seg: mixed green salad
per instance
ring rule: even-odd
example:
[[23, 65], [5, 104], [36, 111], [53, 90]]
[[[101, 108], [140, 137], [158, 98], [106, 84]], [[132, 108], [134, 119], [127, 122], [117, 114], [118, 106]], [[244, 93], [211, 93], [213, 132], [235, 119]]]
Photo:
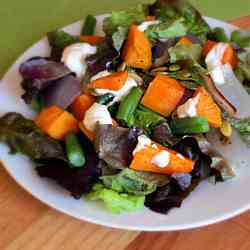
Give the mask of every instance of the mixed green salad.
[[[104, 37], [95, 34], [97, 19], [91, 15], [87, 16], [80, 36], [73, 36], [61, 30], [48, 33], [48, 39], [51, 49], [50, 57], [34, 57], [22, 63], [19, 70], [23, 80], [21, 84], [24, 91], [22, 98], [37, 114], [35, 119], [31, 120], [18, 113], [8, 113], [0, 118], [0, 141], [9, 144], [10, 153], [21, 153], [27, 155], [34, 163], [35, 169], [40, 177], [51, 179], [67, 190], [74, 198], [79, 199], [83, 196], [92, 201], [101, 200], [111, 212], [118, 213], [135, 211], [145, 206], [156, 212], [165, 213], [175, 207], [180, 207], [183, 201], [203, 180], [210, 179], [215, 183], [225, 181], [235, 176], [233, 169], [208, 138], [217, 137], [225, 147], [231, 142], [232, 131], [236, 130], [248, 147], [250, 143], [250, 121], [245, 108], [250, 99], [250, 37], [237, 30], [229, 37], [222, 28], [211, 28], [196, 9], [186, 1], [178, 0], [157, 0], [154, 4], [137, 6], [130, 11], [115, 11], [103, 20]], [[235, 92], [236, 98], [230, 93]]]

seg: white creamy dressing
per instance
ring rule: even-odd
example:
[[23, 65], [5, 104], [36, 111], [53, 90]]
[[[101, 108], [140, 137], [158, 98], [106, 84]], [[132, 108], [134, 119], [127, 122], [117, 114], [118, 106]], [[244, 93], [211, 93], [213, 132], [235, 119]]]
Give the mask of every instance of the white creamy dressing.
[[213, 47], [208, 54], [205, 60], [211, 77], [215, 84], [220, 85], [225, 84], [225, 79], [224, 75], [223, 70], [224, 65], [222, 64], [222, 60], [225, 52], [229, 45], [226, 43], [219, 43]]
[[197, 96], [189, 99], [182, 105], [177, 108], [177, 112], [178, 118], [194, 117], [197, 116], [197, 111], [196, 107], [199, 101], [200, 95], [199, 93]]
[[95, 54], [97, 52], [97, 48], [94, 46], [92, 46], [87, 43], [76, 43], [69, 46], [64, 49], [61, 61], [73, 72], [77, 75], [78, 78], [82, 78], [85, 75], [87, 67], [85, 60], [88, 56]]
[[104, 77], [111, 75], [112, 73], [107, 70], [103, 70], [105, 71], [101, 71], [99, 72], [95, 75], [90, 78], [90, 81], [93, 81], [101, 78]]
[[140, 135], [138, 138], [138, 142], [136, 147], [133, 152], [133, 156], [134, 155], [142, 150], [147, 148], [147, 147], [151, 145], [152, 142], [150, 138], [149, 138], [145, 135]]
[[206, 57], [205, 61], [207, 65], [208, 70], [211, 71], [215, 69], [217, 67], [222, 65], [222, 59], [225, 52], [229, 45], [226, 43], [219, 43], [213, 47], [209, 52]]
[[184, 156], [178, 153], [176, 156], [181, 159], [184, 160], [186, 158]]
[[101, 124], [112, 124], [112, 118], [107, 108], [107, 106], [99, 104], [100, 103], [94, 103], [86, 112], [84, 118], [83, 123], [86, 128], [91, 131], [94, 132], [97, 122], [98, 122]]
[[170, 161], [170, 153], [168, 151], [164, 150], [161, 151], [155, 155], [153, 157], [151, 161], [151, 163], [161, 168], [163, 168], [167, 167]]
[[115, 97], [111, 103], [108, 105], [111, 105], [116, 102], [119, 102], [124, 99], [123, 98], [129, 94], [132, 88], [138, 86], [138, 84], [134, 78], [128, 77], [127, 81], [125, 83], [122, 88], [116, 91], [105, 89], [94, 89], [94, 95], [99, 96], [101, 96], [105, 94], [110, 93], [114, 95]]
[[213, 81], [216, 85], [222, 85], [226, 83], [224, 73], [224, 69], [223, 71], [224, 65], [219, 65], [221, 66], [218, 66], [212, 70], [210, 71], [210, 75]]
[[146, 31], [148, 28], [149, 27], [153, 25], [159, 24], [161, 22], [158, 20], [154, 20], [152, 21], [145, 21], [141, 23], [138, 27], [138, 29], [142, 32]]

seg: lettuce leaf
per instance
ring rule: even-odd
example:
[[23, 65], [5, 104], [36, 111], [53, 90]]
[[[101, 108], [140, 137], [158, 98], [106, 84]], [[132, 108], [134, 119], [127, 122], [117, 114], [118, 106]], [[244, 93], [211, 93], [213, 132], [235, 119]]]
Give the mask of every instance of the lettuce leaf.
[[238, 30], [237, 30], [233, 32], [232, 31], [231, 38], [231, 42], [235, 43], [241, 48], [250, 48], [250, 36], [245, 34], [242, 32]]
[[169, 49], [170, 59], [171, 63], [174, 63], [178, 61], [187, 60], [191, 60], [192, 62], [196, 62], [200, 60], [202, 49], [201, 45], [197, 44], [192, 44], [191, 46], [183, 44], [179, 44], [179, 43], [173, 47]]
[[77, 136], [85, 153], [86, 159], [86, 163], [84, 167], [78, 168], [70, 168], [69, 162], [65, 162], [56, 160], [50, 160], [50, 159], [41, 162], [37, 165], [36, 170], [40, 177], [47, 178], [51, 179], [64, 188], [69, 191], [72, 196], [76, 199], [80, 199], [84, 193], [89, 193], [92, 189], [93, 185], [97, 183], [98, 180], [102, 173], [101, 165], [97, 155], [94, 149], [93, 145], [83, 133], [79, 133]]
[[99, 178], [103, 181], [103, 183], [106, 187], [118, 192], [128, 193], [136, 195], [146, 195], [151, 193], [155, 191], [158, 185], [164, 185], [164, 183], [168, 183], [169, 179], [167, 176], [148, 173], [146, 173], [135, 171], [131, 169], [125, 168], [127, 169], [122, 170], [119, 174], [110, 176], [104, 176]]
[[181, 18], [180, 19], [172, 21], [172, 20], [165, 21], [158, 24], [149, 26], [147, 30], [146, 31], [147, 36], [152, 39], [167, 39], [184, 36], [187, 34], [187, 28], [185, 24], [184, 25], [184, 20], [185, 19]]
[[96, 138], [94, 143], [96, 151], [98, 154], [99, 158], [103, 160], [110, 166], [117, 169], [122, 169], [130, 165], [133, 157], [132, 153], [137, 144], [137, 137], [143, 132], [135, 128], [131, 129], [120, 127], [114, 127], [110, 125], [99, 125], [96, 130]]
[[210, 28], [209, 26], [202, 17], [200, 13], [187, 1], [177, 0], [157, 0], [154, 4], [149, 7], [151, 16], [152, 15], [156, 15], [156, 17], [163, 21], [170, 20], [176, 20], [180, 18], [184, 18], [184, 22], [187, 28], [188, 32], [193, 34], [197, 36], [202, 42], [206, 41], [206, 37], [209, 32], [210, 32]]
[[59, 141], [57, 141], [47, 136], [37, 127], [33, 121], [26, 118], [20, 114], [16, 113], [8, 113], [0, 118], [0, 142], [6, 143], [10, 148], [12, 153], [21, 153], [26, 155], [32, 159], [32, 160], [39, 161], [46, 159], [52, 159], [50, 158], [66, 161], [66, 159], [63, 148]]
[[229, 120], [233, 128], [238, 132], [242, 139], [247, 145], [248, 146], [250, 146], [250, 117], [246, 117], [248, 118], [238, 119], [233, 118], [229, 119]]
[[134, 23], [138, 24], [142, 22], [145, 18], [147, 15], [147, 9], [145, 5], [138, 5], [137, 7], [127, 11], [113, 11], [111, 15], [111, 16], [105, 18], [103, 24], [103, 29], [106, 35], [111, 36], [117, 31], [119, 27], [122, 27], [127, 29], [128, 32], [129, 27]]
[[109, 210], [114, 213], [131, 212], [136, 211], [144, 207], [145, 196], [139, 196], [131, 195], [124, 193], [119, 193], [113, 190], [108, 189], [104, 187], [105, 186], [99, 183], [95, 185], [90, 193], [86, 195], [86, 198], [92, 201], [101, 200], [103, 200], [104, 203]]
[[92, 76], [103, 70], [110, 70], [110, 67], [111, 69], [113, 63], [119, 58], [119, 54], [113, 46], [112, 43], [109, 38], [105, 38], [107, 39], [101, 43], [102, 44], [97, 45], [97, 53], [86, 58], [87, 69], [86, 73], [84, 77], [84, 82], [88, 82]]
[[145, 5], [139, 5], [135, 8], [127, 11], [116, 11], [112, 12], [111, 16], [108, 17], [104, 19], [103, 25], [103, 29], [106, 35], [112, 37], [113, 43], [113, 45], [117, 51], [121, 51], [120, 50], [127, 36], [129, 28], [133, 23], [138, 24], [142, 22], [144, 20], [148, 13], [147, 8]]

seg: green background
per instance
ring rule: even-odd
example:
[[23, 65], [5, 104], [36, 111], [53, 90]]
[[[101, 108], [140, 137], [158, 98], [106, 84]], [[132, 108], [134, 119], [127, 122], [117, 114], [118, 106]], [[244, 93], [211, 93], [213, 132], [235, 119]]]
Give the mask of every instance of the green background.
[[[125, 8], [129, 8], [138, 3], [146, 3], [151, 1], [149, 0], [125, 0], [121, 1], [113, 0], [1, 0], [0, 9], [0, 32], [1, 30], [0, 47], [1, 62], [0, 69], [0, 77], [23, 51], [39, 39], [48, 31], [61, 27], [81, 19], [88, 13], [95, 14], [107, 13], [111, 11]], [[203, 14], [221, 19], [228, 20], [238, 17], [250, 14], [250, 0], [190, 0], [194, 5], [200, 9]]]

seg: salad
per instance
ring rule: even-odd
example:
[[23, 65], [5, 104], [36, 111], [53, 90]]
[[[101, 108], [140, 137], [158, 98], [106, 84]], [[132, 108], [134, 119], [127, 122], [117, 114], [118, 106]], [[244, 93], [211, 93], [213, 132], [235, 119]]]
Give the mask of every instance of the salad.
[[250, 102], [250, 37], [237, 30], [229, 37], [222, 28], [210, 28], [197, 10], [186, 1], [176, 0], [157, 0], [154, 4], [138, 6], [129, 11], [114, 11], [103, 20], [104, 37], [95, 34], [97, 19], [90, 14], [86, 18], [80, 36], [73, 36], [61, 30], [50, 32], [47, 36], [52, 51], [49, 57], [34, 57], [22, 63], [19, 70], [23, 80], [21, 84], [24, 92], [21, 98], [37, 114], [34, 120], [27, 119], [21, 114], [10, 112], [0, 118], [0, 141], [9, 145], [10, 153], [21, 153], [27, 155], [34, 163], [38, 176], [51, 179], [64, 188], [76, 199], [86, 196], [85, 202], [101, 200], [112, 213], [133, 212], [145, 206], [156, 212], [166, 214], [173, 208], [180, 207], [183, 201], [202, 181], [209, 180], [214, 183], [227, 181], [235, 176], [234, 168], [223, 156], [212, 141], [216, 138], [224, 148], [230, 143], [233, 130], [239, 133], [246, 146], [250, 146], [250, 119], [246, 108]]

